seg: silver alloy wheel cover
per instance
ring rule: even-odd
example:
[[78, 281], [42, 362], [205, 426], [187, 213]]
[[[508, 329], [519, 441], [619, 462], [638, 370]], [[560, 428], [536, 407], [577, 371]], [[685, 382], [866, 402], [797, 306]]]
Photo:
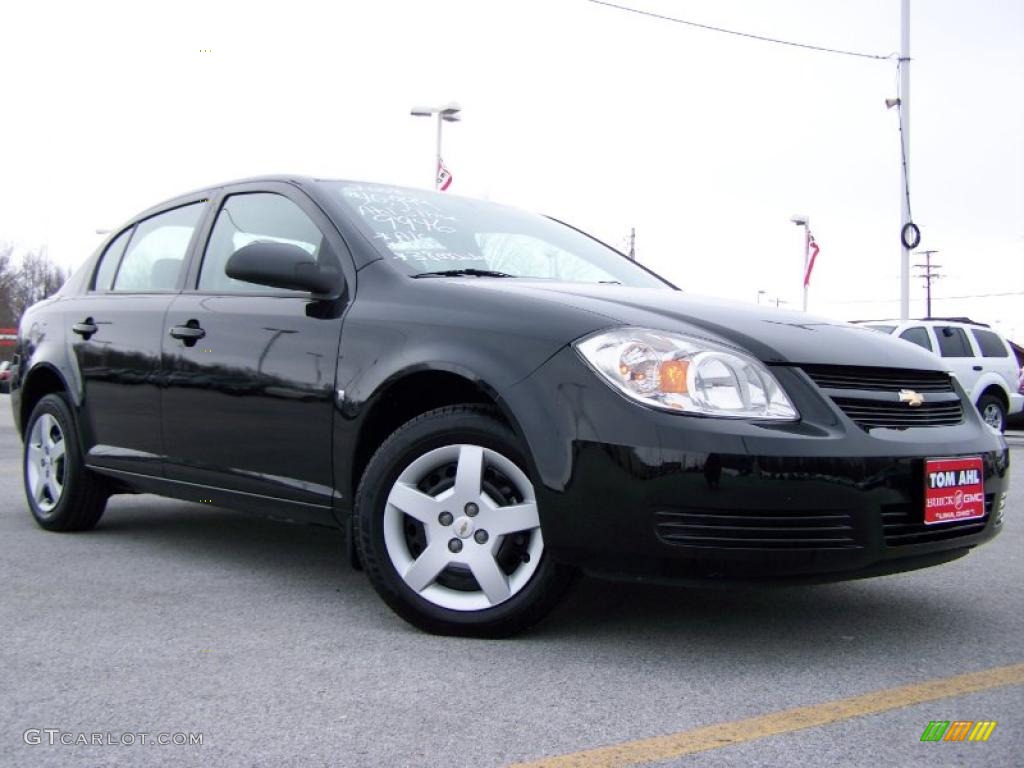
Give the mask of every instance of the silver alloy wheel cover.
[[[521, 591], [531, 579], [540, 562], [543, 546], [534, 488], [525, 473], [513, 462], [496, 451], [476, 445], [456, 444], [432, 450], [417, 458], [402, 471], [389, 493], [384, 513], [383, 529], [387, 553], [399, 577], [420, 596], [439, 607], [459, 611], [485, 610], [506, 601]], [[505, 574], [495, 557], [506, 535], [521, 533], [531, 533], [528, 562], [519, 563], [510, 575]], [[512, 483], [524, 500], [520, 504], [500, 506], [482, 489], [483, 469], [488, 466], [495, 468]], [[434, 497], [417, 490], [417, 483], [431, 471], [453, 463], [457, 464], [455, 485]], [[467, 566], [483, 589], [474, 591], [456, 590], [437, 583], [436, 578], [450, 563]], [[404, 532], [405, 515], [422, 522], [428, 545], [416, 559], [412, 556]], [[469, 502], [478, 505], [479, 513], [472, 520], [471, 530], [458, 537], [455, 528]], [[450, 512], [455, 522], [443, 526], [438, 517], [445, 511]], [[481, 543], [470, 533], [482, 530], [489, 532], [485, 543]], [[450, 551], [449, 542], [457, 537], [463, 544], [458, 552]]]
[[991, 427], [998, 430], [1002, 430], [1003, 424], [1002, 411], [995, 403], [988, 403], [985, 408], [982, 414], [984, 421]]
[[57, 421], [50, 413], [43, 413], [32, 425], [25, 450], [26, 477], [29, 492], [38, 509], [45, 514], [51, 513], [62, 497], [66, 475], [66, 446], [64, 434]]

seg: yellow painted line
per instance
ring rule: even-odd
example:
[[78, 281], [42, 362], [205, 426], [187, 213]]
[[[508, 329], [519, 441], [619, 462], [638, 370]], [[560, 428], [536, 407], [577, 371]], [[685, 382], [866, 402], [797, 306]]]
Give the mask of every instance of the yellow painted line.
[[672, 734], [643, 739], [515, 764], [509, 768], [616, 768], [656, 762], [772, 736], [825, 725], [923, 703], [1008, 686], [1024, 684], [1024, 662], [980, 671], [877, 691], [835, 701], [790, 709], [735, 721], [712, 725]]

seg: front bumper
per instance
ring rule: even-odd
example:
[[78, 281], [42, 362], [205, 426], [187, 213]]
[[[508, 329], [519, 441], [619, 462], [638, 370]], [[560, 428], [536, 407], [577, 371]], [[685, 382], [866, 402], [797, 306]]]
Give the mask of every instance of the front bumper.
[[1009, 397], [1009, 402], [1008, 415], [1011, 415], [1019, 413], [1024, 409], [1024, 394], [1016, 393], [1011, 393]]
[[[553, 558], [601, 575], [664, 581], [707, 579], [830, 581], [915, 569], [954, 559], [1001, 531], [1008, 480], [1009, 453], [1002, 438], [983, 425], [973, 409], [965, 409], [964, 421], [958, 426], [863, 430], [839, 412], [798, 368], [780, 367], [774, 371], [802, 413], [801, 422], [766, 423], [693, 417], [660, 412], [629, 401], [599, 380], [568, 348], [507, 393], [506, 402], [531, 450], [546, 548]], [[981, 455], [984, 463], [986, 514], [982, 519], [930, 526], [923, 525], [925, 458]]]

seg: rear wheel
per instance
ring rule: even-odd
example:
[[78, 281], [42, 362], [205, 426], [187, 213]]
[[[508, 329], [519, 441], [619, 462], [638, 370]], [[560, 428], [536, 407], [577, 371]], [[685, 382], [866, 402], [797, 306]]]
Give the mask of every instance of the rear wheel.
[[977, 403], [977, 407], [985, 423], [997, 430], [1001, 432], [1005, 432], [1006, 417], [1006, 410], [999, 398], [992, 395], [983, 395]]
[[569, 584], [571, 572], [546, 556], [534, 488], [525, 469], [524, 455], [513, 433], [481, 406], [458, 406], [434, 410], [404, 425], [389, 438], [370, 461], [357, 495], [355, 524], [363, 562], [375, 589], [394, 611], [414, 625], [432, 633], [496, 637], [510, 635], [535, 623], [552, 608]]
[[65, 399], [60, 394], [50, 394], [40, 400], [29, 417], [24, 448], [23, 474], [27, 500], [34, 518], [41, 527], [54, 531], [78, 531], [91, 529], [97, 524], [105, 509], [108, 493], [102, 480], [88, 471], [83, 464], [73, 417]]

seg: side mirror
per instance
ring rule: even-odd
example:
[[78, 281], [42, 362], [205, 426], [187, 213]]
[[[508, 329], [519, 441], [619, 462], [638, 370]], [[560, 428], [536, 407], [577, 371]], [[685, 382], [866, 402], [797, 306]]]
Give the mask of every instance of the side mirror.
[[308, 291], [314, 294], [335, 296], [339, 294], [343, 283], [342, 277], [336, 269], [321, 267], [313, 256], [303, 249], [294, 245], [270, 241], [256, 241], [240, 248], [229, 257], [225, 270], [227, 276], [238, 280], [290, 290]]

